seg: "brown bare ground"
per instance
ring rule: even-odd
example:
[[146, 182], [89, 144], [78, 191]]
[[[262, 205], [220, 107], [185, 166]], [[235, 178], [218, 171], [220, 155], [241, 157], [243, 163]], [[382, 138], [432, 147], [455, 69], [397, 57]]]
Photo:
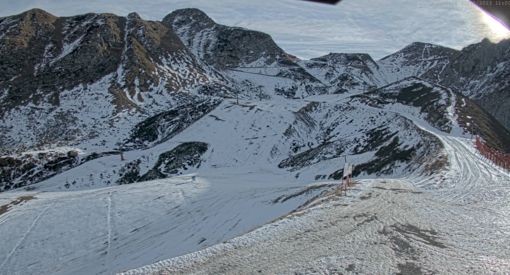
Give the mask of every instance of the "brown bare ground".
[[0, 216], [8, 212], [12, 206], [16, 205], [23, 204], [28, 201], [34, 199], [36, 199], [36, 197], [32, 196], [22, 196], [20, 197], [6, 205], [4, 205], [0, 206]]

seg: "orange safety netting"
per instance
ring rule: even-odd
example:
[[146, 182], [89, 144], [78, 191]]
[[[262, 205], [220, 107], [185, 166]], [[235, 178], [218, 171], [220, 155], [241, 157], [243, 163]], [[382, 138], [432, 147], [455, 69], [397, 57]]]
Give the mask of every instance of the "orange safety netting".
[[476, 144], [477, 148], [484, 157], [485, 157], [499, 166], [506, 169], [510, 169], [510, 154], [505, 154], [501, 153], [494, 149], [489, 147], [482, 141], [477, 137], [476, 138]]

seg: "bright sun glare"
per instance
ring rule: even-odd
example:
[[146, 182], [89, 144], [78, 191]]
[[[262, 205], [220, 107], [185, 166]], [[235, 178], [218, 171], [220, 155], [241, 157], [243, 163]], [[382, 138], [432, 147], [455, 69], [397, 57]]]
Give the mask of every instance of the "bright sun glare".
[[495, 34], [503, 36], [508, 36], [510, 35], [510, 31], [501, 23], [489, 15], [485, 13], [483, 13], [483, 17], [484, 21], [491, 29]]

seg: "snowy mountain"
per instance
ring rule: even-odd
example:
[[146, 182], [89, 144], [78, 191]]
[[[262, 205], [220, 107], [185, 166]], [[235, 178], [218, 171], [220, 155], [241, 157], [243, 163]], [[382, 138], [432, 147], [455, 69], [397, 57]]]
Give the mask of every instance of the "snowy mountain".
[[[173, 29], [189, 49], [208, 66], [220, 71], [227, 78], [227, 82], [237, 90], [249, 97], [262, 97], [269, 98], [274, 94], [290, 98], [298, 96], [304, 97], [311, 95], [325, 93], [326, 89], [325, 85], [297, 64], [297, 58], [284, 52], [272, 39], [268, 34], [236, 27], [230, 27], [217, 24], [204, 13], [197, 9], [181, 9], [173, 12], [164, 18], [162, 22]], [[258, 80], [262, 75], [266, 80], [269, 75], [281, 83], [270, 83]]]
[[420, 77], [425, 73], [429, 73], [430, 77], [434, 76], [432, 72], [442, 72], [447, 64], [459, 54], [459, 51], [445, 47], [426, 43], [415, 42], [399, 51], [383, 58], [376, 63], [378, 64], [384, 72], [384, 78], [390, 83], [407, 77], [414, 76]]
[[388, 83], [382, 74], [379, 65], [373, 61], [371, 57], [367, 54], [342, 54], [332, 53], [325, 56], [308, 60], [302, 60], [298, 63], [315, 77], [330, 87], [330, 92], [334, 93], [357, 92], [363, 92], [369, 89], [382, 86]]
[[427, 72], [422, 76], [436, 82], [456, 90], [476, 101], [479, 105], [490, 113], [504, 125], [508, 129], [510, 129], [510, 109], [509, 100], [510, 95], [509, 90], [510, 84], [509, 80], [510, 72], [510, 40], [503, 40], [495, 45], [487, 39], [485, 39], [479, 43], [464, 48], [458, 55], [451, 59], [446, 67], [440, 72]]
[[411, 76], [418, 76], [453, 89], [474, 100], [483, 108], [503, 124], [506, 128], [510, 130], [510, 117], [508, 101], [509, 96], [508, 89], [509, 85], [508, 78], [510, 70], [508, 61], [510, 57], [510, 40], [503, 40], [496, 44], [485, 39], [479, 43], [467, 46], [460, 51], [436, 45], [416, 42], [393, 54], [383, 58], [377, 62], [383, 72], [383, 79], [391, 82]]
[[[454, 147], [471, 146], [467, 139], [473, 130], [490, 146], [502, 152], [510, 152], [510, 133], [487, 112], [478, 106], [455, 80], [460, 71], [453, 68], [459, 58], [469, 60], [477, 50], [460, 52], [431, 44], [415, 43], [396, 53], [376, 62], [367, 54], [331, 54], [309, 60], [300, 60], [284, 52], [267, 34], [218, 24], [198, 9], [175, 10], [160, 22], [143, 20], [135, 13], [122, 17], [110, 14], [90, 14], [60, 18], [36, 9], [15, 16], [0, 18], [0, 108], [1, 112], [0, 203], [0, 272], [10, 274], [102, 274], [120, 272], [216, 245], [296, 210], [304, 211], [320, 197], [332, 193], [342, 176], [344, 161], [355, 164], [353, 176], [367, 180], [377, 178], [411, 178], [417, 182], [447, 181], [450, 174], [458, 170], [459, 158], [452, 159]], [[500, 49], [487, 64], [503, 64]]]
[[[352, 96], [324, 95], [311, 102], [304, 100], [286, 100], [242, 101], [238, 106], [234, 100], [225, 100], [205, 116], [171, 138], [155, 145], [124, 153], [124, 161], [117, 155], [99, 156], [41, 182], [30, 185], [28, 191], [17, 190], [3, 193], [0, 197], [7, 207], [0, 220], [0, 231], [4, 238], [1, 253], [5, 255], [1, 269], [10, 274], [29, 274], [39, 272], [57, 274], [107, 273], [118, 272], [177, 256], [225, 241], [283, 215], [337, 185], [345, 155], [356, 165], [354, 175], [363, 178], [390, 178], [414, 175], [423, 178], [435, 178], [451, 168], [449, 153], [441, 140], [445, 137], [460, 138], [466, 135], [463, 123], [486, 123], [466, 116], [472, 101], [445, 88], [418, 78], [409, 78], [374, 91]], [[489, 129], [486, 137], [498, 135], [497, 131]], [[55, 229], [56, 223], [64, 225]]]
[[[114, 145], [133, 125], [147, 117], [168, 109], [167, 107], [197, 101], [197, 97], [186, 93], [172, 97], [169, 93], [186, 92], [214, 83], [218, 78], [202, 70], [194, 56], [182, 43], [173, 31], [159, 22], [146, 22], [134, 13], [125, 18], [109, 14], [92, 14], [63, 18], [58, 18], [40, 10], [31, 10], [22, 14], [1, 19], [1, 42], [2, 76], [0, 83], [2, 114], [2, 149], [15, 150], [21, 146], [39, 147], [57, 143], [68, 145], [88, 143], [85, 147], [107, 147], [113, 149]], [[220, 86], [216, 93], [228, 91]]]

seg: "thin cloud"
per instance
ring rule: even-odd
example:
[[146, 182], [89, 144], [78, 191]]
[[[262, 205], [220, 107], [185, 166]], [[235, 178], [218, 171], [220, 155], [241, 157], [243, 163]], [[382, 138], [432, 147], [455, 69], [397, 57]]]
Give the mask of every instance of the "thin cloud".
[[449, 0], [450, 5], [439, 5], [437, 0], [414, 1], [402, 0], [344, 0], [336, 6], [318, 4], [305, 1], [287, 0], [263, 0], [244, 2], [229, 0], [212, 1], [208, 0], [183, 1], [179, 0], [129, 1], [112, 0], [108, 1], [93, 0], [89, 1], [63, 0], [25, 0], [1, 5], [0, 16], [16, 14], [31, 8], [38, 7], [58, 16], [67, 16], [92, 12], [106, 12], [124, 16], [134, 11], [147, 20], [159, 20], [176, 9], [194, 7], [202, 10], [218, 23], [231, 26], [237, 26], [260, 31], [270, 34], [279, 46], [289, 53], [307, 59], [334, 52], [358, 53], [362, 52], [371, 54], [374, 59], [379, 59], [398, 50], [415, 41], [427, 42], [459, 49], [488, 37], [494, 42], [510, 37], [510, 33], [497, 33], [484, 21], [482, 12], [467, 0]]

